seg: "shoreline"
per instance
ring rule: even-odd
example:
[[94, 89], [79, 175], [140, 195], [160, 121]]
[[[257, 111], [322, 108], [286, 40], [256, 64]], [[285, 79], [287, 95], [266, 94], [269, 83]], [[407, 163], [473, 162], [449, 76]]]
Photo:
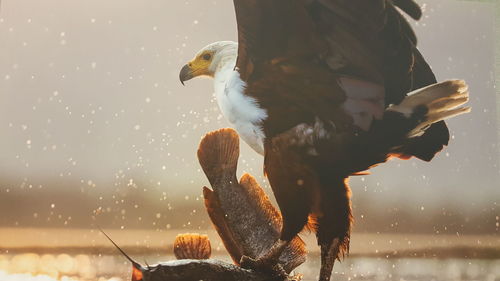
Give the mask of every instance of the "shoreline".
[[[362, 233], [353, 233], [350, 257], [397, 258], [471, 258], [500, 259], [500, 235], [470, 235], [416, 234]], [[0, 255], [26, 253], [47, 254], [70, 253], [79, 254], [112, 255], [117, 254], [116, 250], [102, 234], [96, 229], [34, 228], [0, 228]], [[103, 230], [119, 245], [128, 253], [136, 255], [158, 255], [162, 256], [172, 254], [172, 244], [177, 234], [182, 233], [199, 233], [208, 235], [211, 241], [213, 254], [218, 255], [225, 255], [226, 251], [217, 233], [213, 230], [173, 229], [169, 230], [129, 229], [107, 229]], [[305, 234], [301, 236], [308, 246], [309, 255], [317, 255], [319, 251], [313, 234]]]
[[[345, 258], [373, 258], [396, 259], [406, 258], [425, 259], [471, 259], [494, 260], [500, 260], [500, 248], [488, 247], [453, 247], [449, 248], [426, 248], [400, 251], [396, 250], [387, 252], [369, 253], [352, 253]], [[16, 255], [23, 254], [52, 255], [66, 254], [71, 255], [101, 255], [118, 256], [120, 255], [114, 247], [83, 247], [22, 247], [10, 248], [0, 247], [1, 250], [0, 255]], [[154, 256], [173, 256], [172, 246], [169, 244], [169, 249], [161, 253], [158, 249], [143, 247], [122, 247], [126, 253], [131, 255]], [[214, 256], [220, 256], [227, 255], [226, 249], [212, 250]], [[319, 256], [319, 251], [309, 251], [308, 256]]]

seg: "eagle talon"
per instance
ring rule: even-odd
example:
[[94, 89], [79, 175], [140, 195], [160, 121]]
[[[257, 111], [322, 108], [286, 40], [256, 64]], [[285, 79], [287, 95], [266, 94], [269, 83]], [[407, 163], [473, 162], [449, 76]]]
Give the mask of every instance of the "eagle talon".
[[246, 256], [242, 256], [240, 260], [240, 264], [242, 268], [254, 270], [256, 271], [268, 273], [277, 278], [277, 280], [288, 280], [288, 275], [282, 266], [275, 261], [267, 259], [254, 259], [250, 257]]
[[249, 269], [254, 269], [252, 268], [256, 267], [256, 260], [248, 256], [243, 255], [240, 260], [240, 265], [242, 268]]

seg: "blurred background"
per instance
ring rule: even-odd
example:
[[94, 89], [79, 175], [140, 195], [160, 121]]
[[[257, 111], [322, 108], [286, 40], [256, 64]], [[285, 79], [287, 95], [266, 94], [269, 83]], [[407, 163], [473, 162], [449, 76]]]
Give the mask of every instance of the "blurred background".
[[[61, 247], [75, 254], [85, 252], [89, 261], [100, 252], [93, 246], [109, 244], [95, 232], [96, 225], [108, 229], [125, 244], [137, 247], [137, 254], [144, 247], [168, 246], [173, 240], [166, 234], [194, 231], [211, 233], [211, 224], [204, 211], [201, 188], [208, 184], [196, 159], [197, 144], [205, 133], [229, 125], [221, 115], [214, 99], [212, 83], [209, 79], [195, 79], [183, 87], [178, 80], [179, 69], [204, 45], [219, 40], [236, 40], [236, 26], [232, 1], [199, 0], [171, 1], [107, 0], [68, 1], [56, 0], [2, 0], [0, 15], [0, 280], [11, 280], [13, 258], [27, 251], [41, 255]], [[450, 145], [431, 162], [394, 160], [372, 170], [372, 175], [351, 179], [356, 224], [353, 245], [360, 236], [357, 253], [372, 254], [379, 250], [372, 242], [378, 239], [384, 243], [399, 236], [405, 248], [416, 249], [408, 235], [422, 235], [444, 247], [436, 241], [451, 241], [453, 236], [461, 246], [499, 248], [500, 152], [500, 98], [494, 85], [499, 74], [495, 70], [495, 41], [499, 38], [498, 27], [499, 5], [494, 1], [467, 1], [436, 0], [419, 2], [424, 8], [424, 19], [414, 25], [419, 38], [419, 46], [439, 79], [463, 78], [470, 84], [472, 113], [448, 121], [452, 137]], [[239, 174], [248, 172], [256, 176], [270, 195], [271, 191], [262, 175], [262, 158], [242, 143]], [[101, 271], [96, 271], [88, 278], [98, 278]], [[112, 278], [112, 270], [102, 275]], [[50, 276], [62, 277], [59, 271]], [[315, 252], [315, 242], [309, 245]]]

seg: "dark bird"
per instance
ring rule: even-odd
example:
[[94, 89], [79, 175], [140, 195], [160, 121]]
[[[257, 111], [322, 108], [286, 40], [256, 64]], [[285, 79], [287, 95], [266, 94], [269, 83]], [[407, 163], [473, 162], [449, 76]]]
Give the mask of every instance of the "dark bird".
[[400, 10], [417, 20], [421, 17], [420, 7], [412, 0], [234, 0], [238, 29], [238, 42], [216, 42], [205, 47], [180, 72], [180, 82], [202, 75], [213, 77], [215, 81], [215, 94], [221, 111], [243, 139], [256, 151], [264, 155], [264, 168], [284, 219], [280, 237], [268, 252], [255, 260], [243, 256], [241, 265], [264, 269], [275, 268], [278, 257], [289, 242], [307, 225], [315, 231], [321, 251], [320, 281], [329, 281], [335, 259], [343, 257], [349, 250], [351, 228], [353, 220], [348, 182], [349, 176], [361, 173], [393, 156], [405, 159], [413, 157], [429, 162], [449, 141], [449, 132], [443, 120], [469, 111], [469, 107], [460, 107], [468, 101], [468, 90], [464, 81], [453, 80], [437, 83], [435, 76], [416, 46], [417, 42], [415, 34]]

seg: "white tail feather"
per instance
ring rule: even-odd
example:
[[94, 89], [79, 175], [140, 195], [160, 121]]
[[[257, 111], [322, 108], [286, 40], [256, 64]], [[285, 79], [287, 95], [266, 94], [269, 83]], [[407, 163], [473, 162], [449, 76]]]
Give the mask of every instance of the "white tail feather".
[[424, 132], [425, 128], [433, 123], [453, 117], [462, 114], [470, 112], [470, 107], [460, 107], [469, 101], [469, 96], [468, 87], [464, 80], [448, 80], [443, 82], [431, 85], [411, 92], [400, 104], [389, 106], [387, 110], [399, 112], [409, 118], [418, 106], [426, 106], [428, 110], [425, 120], [421, 123], [409, 133], [409, 137], [419, 136]]

